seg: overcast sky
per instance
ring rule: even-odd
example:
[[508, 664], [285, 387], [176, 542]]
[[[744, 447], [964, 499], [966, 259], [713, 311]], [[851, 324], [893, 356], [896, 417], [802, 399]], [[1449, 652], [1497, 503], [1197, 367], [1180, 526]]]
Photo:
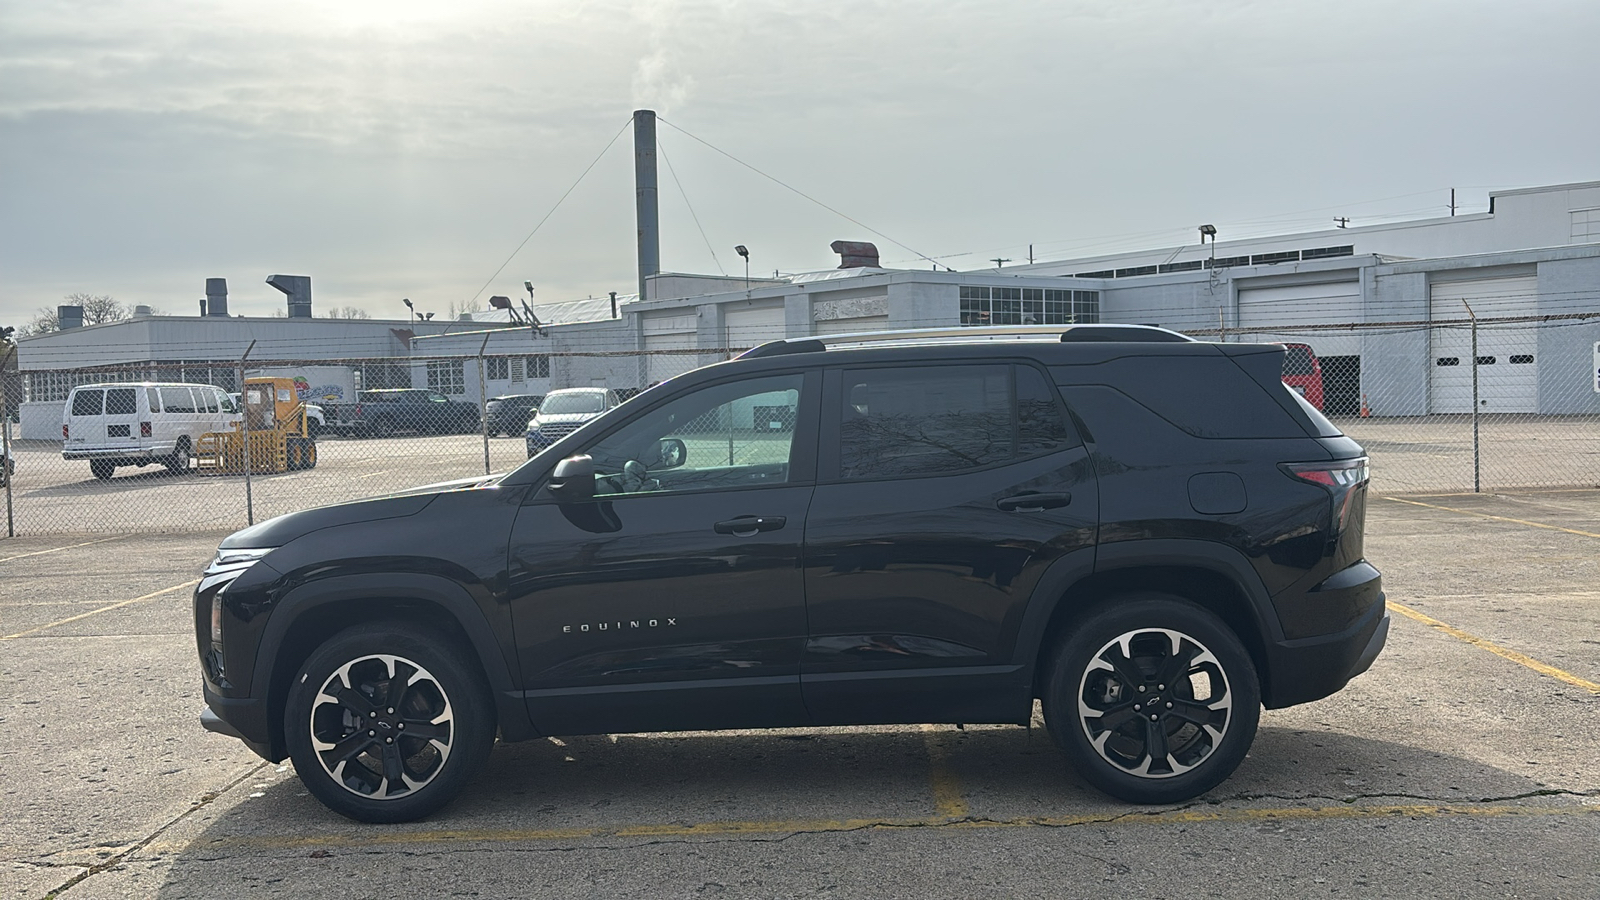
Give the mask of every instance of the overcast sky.
[[[1465, 211], [1483, 211], [1489, 189], [1599, 179], [1600, 2], [1568, 2], [1136, 2], [960, 2], [615, 0], [611, 2], [132, 0], [0, 0], [0, 325], [16, 324], [78, 290], [194, 315], [207, 277], [227, 277], [234, 313], [266, 315], [284, 302], [263, 280], [273, 273], [311, 275], [317, 309], [355, 304], [380, 317], [403, 317], [402, 296], [439, 314], [535, 283], [541, 302], [636, 289], [632, 133], [623, 133], [525, 248], [511, 254], [641, 106], [661, 114], [662, 268], [671, 271], [742, 274], [734, 244], [750, 247], [752, 274], [832, 268], [834, 239], [875, 240], [886, 264], [918, 268], [923, 253], [962, 271], [992, 266], [988, 258], [1060, 258], [1185, 243], [1208, 221], [1229, 238], [1328, 227], [1336, 214], [1360, 223], [1444, 214], [1452, 185]], [[861, 222], [855, 225], [730, 161], [671, 127], [676, 126]]]

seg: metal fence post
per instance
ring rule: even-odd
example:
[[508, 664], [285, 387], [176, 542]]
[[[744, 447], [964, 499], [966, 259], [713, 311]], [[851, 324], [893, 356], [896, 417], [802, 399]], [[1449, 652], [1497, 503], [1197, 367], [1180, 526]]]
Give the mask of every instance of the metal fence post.
[[484, 458], [484, 475], [490, 475], [489, 423], [487, 417], [487, 391], [484, 356], [487, 344], [492, 332], [485, 334], [477, 358], [479, 380], [480, 406], [480, 419], [482, 434]]
[[0, 476], [4, 477], [6, 508], [7, 537], [15, 537], [13, 510], [12, 480], [10, 466], [12, 461], [9, 438], [10, 424], [10, 414], [8, 386], [6, 368], [16, 351], [16, 345], [12, 344], [3, 360], [0, 360], [0, 466], [6, 467], [6, 471], [0, 471]]
[[241, 433], [243, 444], [244, 467], [247, 509], [247, 525], [254, 526], [251, 447], [248, 415], [246, 411], [248, 398], [245, 377], [245, 363], [256, 342], [252, 340], [240, 360], [237, 368], [240, 397]]
[[1479, 386], [1477, 320], [1469, 303], [1462, 301], [1469, 314], [1471, 337], [1472, 376], [1472, 421], [1473, 443], [1473, 492], [1481, 492], [1481, 466], [1479, 420]]

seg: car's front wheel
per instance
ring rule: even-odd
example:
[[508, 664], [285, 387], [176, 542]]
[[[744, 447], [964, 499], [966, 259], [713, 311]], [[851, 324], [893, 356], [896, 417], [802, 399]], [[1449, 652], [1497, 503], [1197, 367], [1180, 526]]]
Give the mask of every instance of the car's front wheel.
[[495, 719], [491, 696], [481, 674], [460, 648], [413, 624], [392, 622], [351, 627], [337, 634], [312, 653], [296, 673], [287, 698], [284, 723], [289, 753], [306, 788], [332, 810], [358, 821], [380, 823], [411, 821], [433, 813], [458, 795], [489, 754], [495, 735]]
[[1047, 727], [1079, 773], [1094, 786], [1116, 798], [1135, 803], [1175, 803], [1198, 796], [1226, 779], [1242, 761], [1253, 741], [1259, 718], [1259, 682], [1249, 654], [1228, 627], [1208, 611], [1181, 598], [1156, 592], [1124, 596], [1070, 629], [1060, 645], [1042, 696]]

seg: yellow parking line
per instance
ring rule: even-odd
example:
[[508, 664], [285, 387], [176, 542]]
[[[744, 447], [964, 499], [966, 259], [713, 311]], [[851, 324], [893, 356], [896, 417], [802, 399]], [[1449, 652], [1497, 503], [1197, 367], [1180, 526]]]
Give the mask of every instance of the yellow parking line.
[[1559, 531], [1576, 535], [1594, 538], [1600, 538], [1600, 533], [1596, 533], [1519, 519], [1494, 515], [1471, 510], [1466, 510], [1393, 497], [1385, 497], [1384, 499], [1406, 504], [1445, 511], [1545, 529]]
[[30, 629], [26, 631], [0, 636], [0, 640], [9, 640], [19, 638], [115, 609], [191, 587], [199, 583], [199, 578], [135, 598], [111, 604], [94, 610]]
[[1505, 648], [1485, 639], [1461, 630], [1397, 602], [1387, 601], [1389, 608], [1421, 623], [1428, 625], [1456, 638], [1479, 647], [1545, 675], [1595, 693], [1600, 693], [1600, 683], [1587, 680], [1534, 659], [1516, 651]]
[[119, 535], [111, 537], [93, 540], [71, 545], [16, 555], [0, 559], [0, 563], [40, 555], [44, 555], [84, 546], [122, 539], [127, 535]]
[[[1600, 813], [1598, 806], [1533, 807], [1508, 805], [1411, 804], [1374, 806], [1346, 805], [1319, 807], [1181, 810], [999, 819], [888, 818], [882, 819], [794, 820], [582, 827], [542, 829], [470, 829], [414, 831], [364, 831], [354, 834], [237, 836], [202, 840], [198, 845], [208, 852], [232, 849], [278, 850], [312, 847], [369, 847], [387, 845], [476, 843], [517, 843], [608, 838], [684, 838], [722, 836], [752, 836], [922, 828], [956, 829], [1143, 826], [1256, 823], [1287, 820], [1363, 820], [1392, 818], [1497, 817], [1579, 817]], [[161, 853], [181, 852], [190, 846], [187, 842], [173, 842], [146, 848]]]
[[950, 767], [947, 753], [939, 735], [938, 727], [926, 723], [922, 727], [930, 763], [930, 776], [936, 808], [942, 817], [956, 820], [967, 815], [968, 808], [961, 794], [959, 783]]

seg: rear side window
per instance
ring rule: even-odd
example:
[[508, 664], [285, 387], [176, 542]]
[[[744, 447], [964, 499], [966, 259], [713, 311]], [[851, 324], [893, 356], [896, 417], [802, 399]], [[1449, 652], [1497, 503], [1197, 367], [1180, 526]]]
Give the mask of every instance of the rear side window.
[[151, 413], [159, 412], [161, 408], [160, 394], [156, 387], [146, 388], [147, 396], [147, 408]]
[[1078, 441], [1044, 375], [1032, 367], [1001, 364], [847, 370], [843, 374], [843, 393], [840, 414], [840, 475], [846, 479], [939, 475], [973, 469], [1076, 445]]
[[89, 416], [102, 414], [104, 391], [100, 390], [80, 390], [73, 396], [72, 415], [77, 416]]
[[133, 415], [137, 413], [136, 395], [134, 388], [118, 388], [106, 391], [105, 410], [106, 415]]
[[170, 387], [165, 387], [160, 390], [164, 404], [164, 411], [168, 413], [191, 413], [195, 412], [194, 398], [188, 388]]

